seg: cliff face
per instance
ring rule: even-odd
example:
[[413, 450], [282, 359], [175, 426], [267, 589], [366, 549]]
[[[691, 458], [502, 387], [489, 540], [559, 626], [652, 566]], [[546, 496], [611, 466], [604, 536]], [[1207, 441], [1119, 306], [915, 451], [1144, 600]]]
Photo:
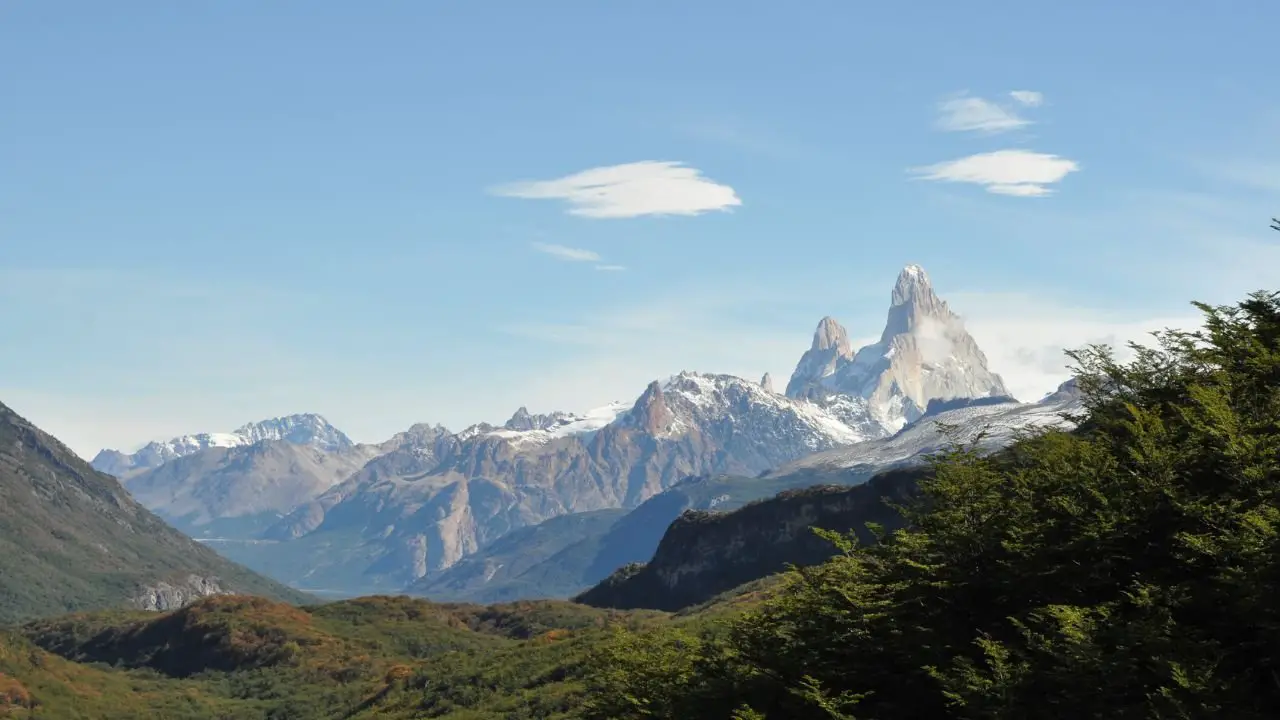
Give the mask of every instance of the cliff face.
[[184, 607], [203, 598], [218, 595], [236, 594], [222, 587], [219, 579], [215, 577], [203, 577], [193, 574], [180, 581], [170, 582], [161, 581], [146, 587], [132, 600], [131, 604], [138, 609], [151, 611], [164, 612]]
[[908, 500], [926, 469], [916, 468], [885, 472], [866, 483], [855, 487], [824, 485], [785, 492], [769, 500], [760, 501], [726, 513], [687, 511], [667, 529], [651, 561], [643, 565], [628, 565], [574, 600], [588, 605], [624, 609], [642, 608], [673, 611], [701, 603], [737, 586], [785, 570], [788, 565], [813, 565], [829, 559], [837, 549], [812, 531], [813, 527], [844, 533], [854, 530], [865, 543], [872, 539], [865, 525], [875, 522], [891, 530], [900, 527], [903, 520], [889, 505]]

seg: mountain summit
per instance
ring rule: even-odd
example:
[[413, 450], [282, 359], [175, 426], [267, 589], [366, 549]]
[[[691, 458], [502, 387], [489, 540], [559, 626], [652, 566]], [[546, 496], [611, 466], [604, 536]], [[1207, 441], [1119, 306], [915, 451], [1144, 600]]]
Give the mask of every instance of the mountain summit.
[[864, 399], [871, 418], [891, 434], [922, 415], [930, 400], [1009, 396], [1001, 377], [988, 369], [985, 355], [965, 329], [962, 320], [935, 294], [925, 269], [913, 264], [901, 270], [891, 294], [891, 302], [881, 339], [852, 353], [843, 327], [829, 316], [819, 323], [812, 346], [801, 359], [787, 387], [787, 396], [821, 401], [837, 394]]
[[202, 452], [211, 448], [231, 448], [250, 445], [269, 440], [277, 440], [300, 446], [311, 446], [327, 452], [338, 452], [351, 449], [355, 444], [343, 433], [318, 414], [309, 413], [285, 416], [246, 424], [230, 433], [202, 433], [177, 437], [161, 442], [152, 442], [132, 454], [104, 448], [90, 461], [94, 469], [125, 479], [162, 465], [172, 460]]
[[810, 397], [814, 394], [808, 391], [812, 384], [832, 374], [843, 364], [852, 360], [854, 355], [846, 329], [832, 317], [827, 316], [820, 321], [815, 331], [811, 347], [802, 357], [786, 388], [786, 395], [795, 398]]

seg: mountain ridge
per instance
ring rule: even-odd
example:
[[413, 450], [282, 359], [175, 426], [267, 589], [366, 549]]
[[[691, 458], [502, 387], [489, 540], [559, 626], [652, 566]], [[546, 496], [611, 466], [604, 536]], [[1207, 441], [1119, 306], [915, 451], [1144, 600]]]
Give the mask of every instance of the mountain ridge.
[[300, 445], [312, 445], [331, 452], [354, 447], [354, 442], [320, 415], [315, 413], [300, 413], [247, 423], [228, 433], [219, 432], [182, 435], [163, 441], [152, 441], [132, 453], [111, 449], [101, 449], [89, 463], [95, 469], [125, 480], [132, 476], [160, 466], [169, 461], [214, 448], [229, 448], [255, 444], [267, 440], [278, 440]]
[[115, 477], [94, 470], [69, 448], [0, 403], [0, 621], [62, 612], [130, 606], [147, 609], [166, 609], [204, 595], [231, 592], [248, 592], [296, 602], [308, 601], [309, 597], [232, 563], [175, 530], [133, 499]]

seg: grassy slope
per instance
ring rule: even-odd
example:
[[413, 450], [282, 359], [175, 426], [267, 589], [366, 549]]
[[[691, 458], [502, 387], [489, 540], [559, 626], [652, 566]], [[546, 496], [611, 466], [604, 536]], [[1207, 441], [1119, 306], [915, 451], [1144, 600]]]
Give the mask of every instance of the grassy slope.
[[224, 587], [295, 602], [309, 601], [309, 597], [228, 561], [180, 533], [134, 502], [114, 478], [97, 472], [57, 440], [39, 430], [0, 403], [0, 623], [22, 618], [123, 605], [142, 587], [163, 580], [180, 580], [190, 574], [219, 577]]

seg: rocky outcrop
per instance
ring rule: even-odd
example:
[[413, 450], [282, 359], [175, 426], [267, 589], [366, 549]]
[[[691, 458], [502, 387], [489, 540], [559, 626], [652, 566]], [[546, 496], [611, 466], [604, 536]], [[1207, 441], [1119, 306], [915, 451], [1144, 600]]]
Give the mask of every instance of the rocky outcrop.
[[629, 564], [593, 588], [573, 598], [582, 604], [623, 609], [643, 608], [674, 611], [697, 604], [740, 585], [784, 570], [790, 565], [814, 565], [831, 557], [838, 548], [812, 531], [814, 527], [841, 533], [855, 532], [865, 543], [873, 539], [865, 526], [872, 522], [891, 530], [901, 526], [902, 519], [891, 506], [908, 500], [925, 470], [915, 469], [887, 472], [857, 486], [822, 485], [784, 492], [771, 499], [752, 503], [731, 512], [687, 511], [669, 526], [649, 563]]
[[235, 593], [222, 587], [218, 577], [203, 577], [192, 574], [181, 580], [172, 583], [162, 581], [143, 588], [130, 602], [131, 607], [142, 610], [162, 612], [178, 609], [204, 598], [217, 595], [229, 595]]

